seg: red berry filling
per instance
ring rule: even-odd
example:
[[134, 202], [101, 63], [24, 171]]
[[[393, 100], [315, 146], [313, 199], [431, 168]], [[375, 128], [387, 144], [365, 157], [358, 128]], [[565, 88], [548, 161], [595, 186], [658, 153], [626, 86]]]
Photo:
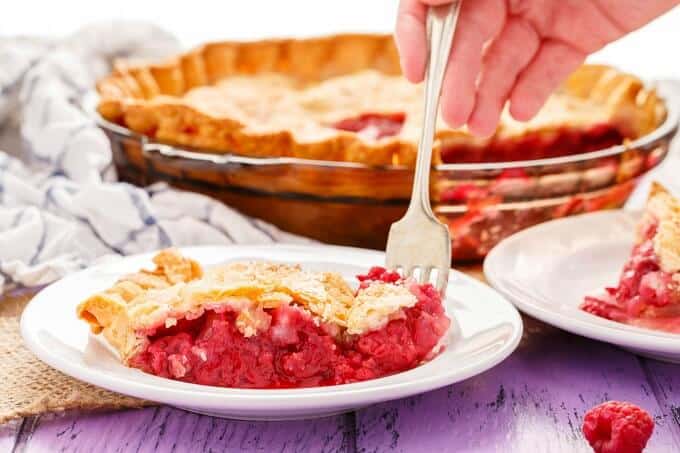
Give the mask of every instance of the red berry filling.
[[333, 128], [357, 133], [364, 138], [371, 140], [377, 140], [384, 137], [388, 137], [396, 135], [400, 132], [405, 120], [405, 113], [386, 114], [367, 113], [359, 116], [341, 120], [333, 124]]
[[376, 281], [381, 281], [387, 283], [395, 283], [400, 281], [401, 277], [399, 273], [394, 271], [389, 271], [382, 267], [375, 266], [371, 268], [367, 274], [358, 275], [357, 279], [360, 283], [360, 288], [365, 288], [369, 286], [371, 282]]
[[449, 163], [505, 162], [510, 161], [539, 159], [572, 155], [606, 148], [623, 143], [624, 136], [615, 126], [607, 124], [594, 125], [587, 130], [566, 128], [552, 133], [530, 133], [520, 138], [504, 139], [495, 139], [483, 147], [464, 144], [456, 144], [442, 148], [441, 157], [443, 162]]
[[654, 423], [650, 415], [642, 409], [630, 403], [609, 401], [590, 409], [585, 415], [582, 429], [585, 437], [596, 453], [641, 453], [653, 431]]
[[[247, 388], [282, 388], [340, 384], [367, 380], [411, 369], [430, 357], [449, 326], [439, 294], [431, 285], [418, 285], [413, 283], [409, 289], [419, 301], [412, 307], [403, 309], [403, 313], [380, 329], [357, 335], [339, 334], [337, 326], [320, 323], [307, 312], [293, 305], [283, 305], [266, 312], [270, 319], [269, 328], [253, 336], [245, 337], [236, 326], [237, 313], [228, 310], [221, 312], [209, 310], [199, 318], [189, 321], [183, 320], [173, 327], [160, 329], [150, 339], [146, 349], [132, 358], [131, 365], [144, 371], [163, 377], [207, 385]], [[374, 268], [359, 278], [364, 286], [375, 280], [393, 283], [399, 281], [398, 275], [381, 268]]]
[[[653, 242], [657, 227], [656, 223], [650, 223], [643, 232], [645, 240], [634, 247], [630, 257], [624, 266], [618, 286], [613, 288], [606, 288], [605, 293], [597, 296], [587, 296], [581, 306], [583, 310], [601, 317], [621, 322], [676, 332], [680, 332], [680, 306], [680, 286], [672, 274], [664, 271], [660, 268], [657, 256], [654, 251]], [[654, 322], [653, 318], [660, 318], [659, 322]], [[637, 318], [651, 318], [644, 321]]]

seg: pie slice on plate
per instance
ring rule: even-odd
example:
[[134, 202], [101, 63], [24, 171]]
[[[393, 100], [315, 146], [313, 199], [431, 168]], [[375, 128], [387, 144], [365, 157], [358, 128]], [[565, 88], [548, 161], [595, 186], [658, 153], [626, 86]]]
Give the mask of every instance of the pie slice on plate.
[[638, 225], [635, 245], [629, 259], [625, 264], [617, 287], [607, 287], [602, 293], [587, 296], [581, 306], [582, 309], [597, 316], [632, 325], [671, 332], [680, 333], [680, 202], [658, 183], [653, 183], [644, 214]]
[[439, 294], [431, 285], [421, 285], [381, 268], [373, 268], [365, 275], [358, 276], [358, 289], [353, 289], [339, 274], [307, 271], [296, 265], [264, 262], [235, 262], [204, 269], [196, 262], [171, 249], [160, 252], [154, 259], [156, 269], [140, 271], [122, 278], [110, 288], [90, 297], [77, 307], [78, 316], [90, 324], [93, 333], [101, 333], [126, 365], [159, 376], [198, 384], [242, 388], [285, 388], [340, 384], [367, 380], [410, 369], [431, 358], [444, 348], [443, 339], [450, 322], [444, 311]]

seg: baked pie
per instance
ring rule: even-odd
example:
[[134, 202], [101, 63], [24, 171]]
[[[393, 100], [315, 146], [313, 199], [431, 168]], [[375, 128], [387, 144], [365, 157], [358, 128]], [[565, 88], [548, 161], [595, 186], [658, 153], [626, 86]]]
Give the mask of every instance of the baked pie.
[[637, 227], [636, 242], [630, 257], [625, 264], [617, 287], [607, 287], [602, 294], [587, 296], [581, 307], [585, 311], [604, 318], [632, 325], [678, 333], [680, 333], [680, 201], [659, 184], [654, 182], [648, 199], [645, 212]]
[[[363, 35], [341, 35], [332, 37], [301, 40], [276, 40], [244, 43], [226, 42], [209, 44], [161, 63], [119, 63], [112, 74], [98, 83], [100, 97], [99, 112], [105, 118], [158, 141], [191, 148], [259, 157], [285, 156], [319, 160], [346, 161], [378, 166], [414, 164], [422, 119], [422, 86], [409, 83], [400, 74], [398, 57], [391, 36]], [[553, 157], [601, 149], [644, 135], [657, 127], [665, 116], [664, 107], [653, 90], [645, 88], [638, 78], [601, 66], [585, 66], [572, 75], [535, 118], [525, 123], [514, 121], [506, 111], [494, 136], [487, 139], [473, 137], [463, 129], [451, 129], [441, 120], [437, 129], [434, 154], [435, 163], [494, 162]]]
[[205, 385], [246, 388], [289, 388], [349, 383], [375, 378], [410, 369], [433, 357], [444, 347], [444, 337], [449, 325], [439, 294], [431, 285], [421, 285], [381, 268], [373, 268], [365, 275], [358, 276], [358, 289], [352, 289], [339, 274], [307, 271], [296, 265], [261, 262], [236, 262], [204, 269], [196, 262], [171, 249], [160, 252], [154, 259], [156, 268], [123, 277], [109, 289], [92, 296], [78, 306], [77, 315], [88, 323], [95, 334], [101, 333], [119, 353], [122, 361], [127, 365], [158, 376]]

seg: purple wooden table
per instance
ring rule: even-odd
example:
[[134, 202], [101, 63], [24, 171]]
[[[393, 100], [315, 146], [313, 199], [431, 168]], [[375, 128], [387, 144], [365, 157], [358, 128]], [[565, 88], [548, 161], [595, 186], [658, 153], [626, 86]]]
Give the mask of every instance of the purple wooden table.
[[234, 421], [202, 416], [167, 407], [106, 413], [32, 417], [0, 427], [0, 452], [182, 452], [217, 451], [274, 452], [525, 452], [591, 452], [581, 434], [580, 427], [584, 412], [592, 406], [609, 399], [630, 401], [648, 410], [657, 422], [646, 452], [680, 452], [680, 366], [643, 359], [609, 345], [574, 336], [525, 317], [525, 335], [517, 351], [497, 367], [478, 376], [448, 387], [418, 396], [373, 406], [355, 412], [324, 419], [283, 422], [256, 422]]

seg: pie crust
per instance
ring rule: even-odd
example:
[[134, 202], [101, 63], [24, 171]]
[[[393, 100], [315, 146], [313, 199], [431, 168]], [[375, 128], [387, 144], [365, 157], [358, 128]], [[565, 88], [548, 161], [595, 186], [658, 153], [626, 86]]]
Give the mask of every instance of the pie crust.
[[[320, 160], [345, 161], [377, 165], [413, 165], [422, 121], [422, 86], [410, 84], [400, 76], [398, 56], [390, 35], [339, 35], [314, 39], [211, 43], [160, 63], [119, 62], [111, 74], [99, 82], [99, 112], [105, 118], [158, 141], [191, 148], [259, 157], [292, 157]], [[570, 77], [533, 120], [523, 124], [515, 121], [505, 112], [494, 136], [487, 139], [474, 138], [463, 129], [450, 129], [440, 119], [436, 134], [434, 163], [464, 161], [491, 148], [504, 150], [509, 147], [519, 160], [525, 146], [552, 147], [556, 141], [574, 145], [572, 152], [583, 152], [581, 141], [570, 139], [584, 134], [606, 148], [612, 141], [598, 141], [602, 133], [613, 129], [617, 141], [637, 138], [655, 129], [665, 117], [665, 110], [654, 90], [647, 88], [635, 77], [604, 66], [583, 66]], [[509, 153], [499, 152], [504, 160]]]
[[[403, 280], [396, 274], [377, 267], [361, 278], [359, 289], [353, 290], [339, 274], [324, 272], [309, 272], [296, 265], [261, 262], [235, 262], [203, 270], [198, 263], [171, 249], [160, 252], [154, 259], [156, 268], [123, 277], [110, 288], [88, 298], [77, 307], [77, 316], [89, 323], [93, 333], [102, 335], [118, 351], [124, 364], [166, 377], [215, 385], [254, 387], [300, 386], [345, 383], [388, 374], [410, 368], [437, 353], [449, 324], [438, 295], [431, 286]], [[270, 361], [253, 365], [255, 369], [234, 371], [233, 367], [252, 359], [254, 348]], [[319, 369], [301, 379], [285, 366], [298, 370]], [[391, 349], [393, 354], [379, 363], [376, 359]], [[220, 367], [225, 368], [217, 378], [213, 370]]]
[[658, 258], [660, 267], [663, 271], [674, 274], [680, 272], [680, 201], [676, 198], [661, 184], [653, 182], [644, 215], [638, 227], [637, 238], [637, 244], [643, 243], [645, 236], [645, 231], [649, 229], [651, 225], [656, 225], [656, 232], [652, 240], [654, 252]]

